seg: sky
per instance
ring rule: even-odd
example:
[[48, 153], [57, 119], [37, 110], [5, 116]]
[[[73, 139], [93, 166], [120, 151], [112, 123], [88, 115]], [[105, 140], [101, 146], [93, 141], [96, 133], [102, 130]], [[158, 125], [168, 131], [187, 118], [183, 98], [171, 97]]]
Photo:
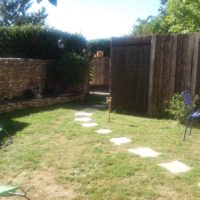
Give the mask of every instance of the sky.
[[89, 40], [94, 39], [116, 37], [127, 35], [130, 33], [133, 26], [138, 18], [145, 19], [149, 16], [158, 14], [158, 10], [160, 5], [160, 0], [95, 0], [57, 0], [58, 2], [57, 8], [49, 3], [48, 0], [44, 0], [39, 4], [33, 4], [32, 10], [38, 9], [43, 6], [46, 8], [48, 15], [46, 22], [48, 26], [64, 31], [72, 33], [77, 33], [81, 34]]

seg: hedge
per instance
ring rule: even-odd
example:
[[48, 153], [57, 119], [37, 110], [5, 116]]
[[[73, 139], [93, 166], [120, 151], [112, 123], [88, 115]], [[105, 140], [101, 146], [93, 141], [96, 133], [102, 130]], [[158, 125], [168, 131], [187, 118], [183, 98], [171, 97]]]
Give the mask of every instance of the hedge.
[[[79, 54], [83, 54], [83, 49], [87, 47], [87, 42], [85, 38], [80, 35], [76, 34], [72, 34], [49, 28], [42, 28], [38, 26], [28, 25], [24, 26], [16, 27], [18, 26], [10, 27], [0, 27], [0, 57], [28, 58], [39, 59], [56, 59], [61, 57], [64, 53], [69, 52], [73, 52]], [[57, 43], [60, 38], [66, 43], [64, 49], [58, 49]]]
[[110, 39], [99, 39], [95, 40], [90, 40], [88, 43], [88, 47], [90, 54], [96, 54], [97, 51], [104, 51], [104, 56], [106, 56], [110, 57]]

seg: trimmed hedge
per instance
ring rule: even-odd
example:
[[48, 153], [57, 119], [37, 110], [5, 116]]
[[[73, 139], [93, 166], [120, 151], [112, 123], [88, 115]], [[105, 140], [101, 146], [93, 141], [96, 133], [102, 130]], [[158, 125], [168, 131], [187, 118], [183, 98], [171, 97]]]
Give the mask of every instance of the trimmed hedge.
[[110, 39], [99, 39], [97, 40], [90, 40], [88, 43], [88, 47], [90, 54], [96, 54], [97, 51], [104, 51], [104, 56], [110, 57]]
[[[53, 29], [47, 28], [42, 28], [38, 26], [26, 25], [27, 26], [4, 27], [0, 27], [0, 57], [26, 58], [39, 59], [56, 59], [60, 58], [64, 54], [68, 52], [73, 52], [79, 54], [83, 54], [83, 49], [87, 47], [87, 42], [85, 38], [80, 35], [76, 34], [72, 34]], [[60, 38], [64, 41], [65, 45], [64, 49], [58, 49], [57, 43]]]

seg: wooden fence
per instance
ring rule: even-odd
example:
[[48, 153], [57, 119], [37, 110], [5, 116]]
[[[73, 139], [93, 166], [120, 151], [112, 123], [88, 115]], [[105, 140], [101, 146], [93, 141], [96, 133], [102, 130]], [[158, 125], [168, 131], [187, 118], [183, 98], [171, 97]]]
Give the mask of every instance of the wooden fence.
[[[132, 110], [145, 111], [150, 115], [155, 115], [162, 114], [167, 106], [166, 102], [169, 101], [174, 93], [179, 93], [185, 89], [189, 89], [193, 95], [196, 94], [200, 94], [200, 56], [199, 43], [200, 33], [191, 33], [193, 34], [169, 35], [163, 35], [150, 37], [132, 38], [113, 38], [111, 44], [111, 87], [113, 99], [113, 107], [126, 107]], [[123, 89], [123, 96], [119, 94]]]
[[110, 79], [110, 58], [108, 57], [96, 57], [93, 59], [92, 74], [92, 80], [90, 82], [90, 88], [93, 89], [104, 89], [108, 90], [109, 89]]
[[150, 61], [151, 41], [151, 37], [146, 37], [144, 38], [113, 38], [111, 42], [111, 94], [113, 98], [113, 106], [128, 109], [134, 111], [146, 111], [148, 107], [148, 100], [149, 78]]

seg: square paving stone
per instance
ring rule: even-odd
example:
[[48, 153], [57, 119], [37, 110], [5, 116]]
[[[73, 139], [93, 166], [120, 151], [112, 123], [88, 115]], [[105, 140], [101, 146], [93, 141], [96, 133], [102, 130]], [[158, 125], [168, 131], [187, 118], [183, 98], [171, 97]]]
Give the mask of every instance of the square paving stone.
[[97, 123], [85, 123], [81, 124], [83, 127], [94, 127], [98, 125]]
[[100, 129], [96, 131], [98, 134], [103, 134], [104, 135], [112, 133], [113, 132], [109, 129]]
[[114, 143], [115, 145], [119, 145], [127, 143], [130, 143], [132, 140], [126, 137], [120, 137], [118, 138], [114, 138], [110, 139], [110, 142]]
[[73, 119], [77, 122], [87, 122], [91, 121], [91, 118], [87, 117], [82, 117], [78, 118]]
[[157, 164], [160, 166], [164, 168], [170, 172], [174, 174], [183, 173], [187, 172], [191, 170], [191, 167], [190, 167], [183, 163], [179, 161], [171, 161], [173, 162], [163, 163]]
[[90, 117], [94, 114], [90, 112], [77, 112], [76, 111], [75, 116], [80, 117], [78, 116], [82, 117], [80, 116]]
[[129, 152], [134, 154], [138, 155], [143, 158], [150, 157], [158, 157], [161, 153], [155, 151], [148, 147], [140, 147], [142, 148], [138, 148], [128, 149]]

